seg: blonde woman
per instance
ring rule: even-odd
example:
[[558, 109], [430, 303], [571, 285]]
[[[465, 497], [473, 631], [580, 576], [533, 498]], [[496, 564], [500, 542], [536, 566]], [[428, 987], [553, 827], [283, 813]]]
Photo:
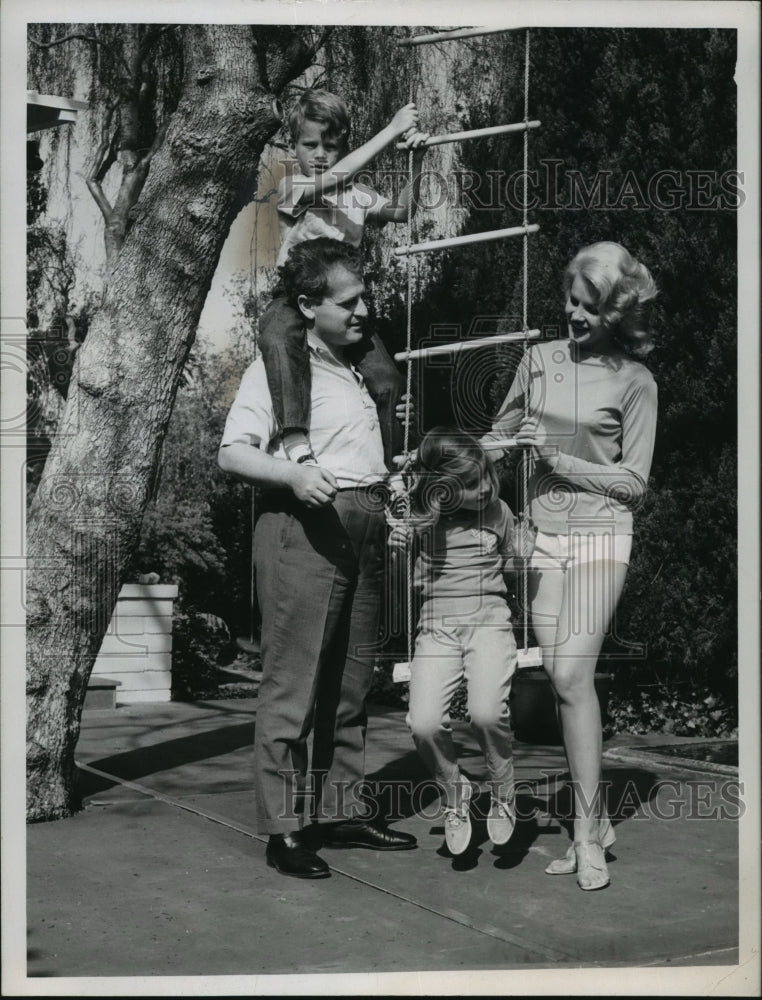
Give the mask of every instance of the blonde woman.
[[532, 471], [529, 482], [530, 512], [538, 531], [530, 578], [529, 598], [533, 630], [542, 649], [543, 663], [554, 689], [574, 797], [573, 842], [565, 857], [549, 864], [548, 874], [576, 874], [581, 890], [604, 889], [610, 882], [604, 853], [615, 838], [600, 790], [602, 735], [600, 709], [593, 682], [598, 656], [624, 585], [632, 544], [633, 514], [645, 492], [650, 471], [656, 427], [657, 389], [652, 375], [639, 359], [652, 348], [646, 313], [658, 290], [648, 270], [617, 243], [600, 242], [580, 250], [566, 269], [563, 282], [568, 338], [533, 344], [523, 358], [513, 384], [485, 442], [512, 436], [522, 445], [531, 447]]

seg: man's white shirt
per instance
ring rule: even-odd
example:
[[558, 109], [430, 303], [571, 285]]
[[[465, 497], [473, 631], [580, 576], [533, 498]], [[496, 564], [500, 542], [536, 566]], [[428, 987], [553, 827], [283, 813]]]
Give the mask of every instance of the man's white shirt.
[[[309, 439], [318, 464], [336, 477], [340, 488], [349, 488], [380, 481], [386, 474], [381, 435], [376, 406], [355, 366], [343, 364], [315, 338], [308, 335], [312, 380], [311, 395], [312, 399]], [[280, 429], [275, 419], [263, 361], [259, 356], [246, 371], [228, 415], [222, 441], [223, 447], [238, 443], [250, 445], [279, 458], [287, 459], [280, 435]]]

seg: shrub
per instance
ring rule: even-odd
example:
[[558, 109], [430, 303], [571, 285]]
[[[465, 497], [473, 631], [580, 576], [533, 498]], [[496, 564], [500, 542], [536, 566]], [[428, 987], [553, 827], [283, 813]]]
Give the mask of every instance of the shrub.
[[662, 686], [650, 690], [640, 691], [628, 696], [612, 691], [609, 702], [607, 735], [620, 732], [637, 734], [658, 733], [681, 736], [714, 737], [737, 737], [737, 712], [735, 704], [712, 695], [703, 696], [695, 687], [681, 694], [673, 688]]
[[217, 689], [218, 677], [218, 664], [220, 656], [230, 641], [230, 633], [223, 620], [216, 616], [176, 607], [173, 620], [172, 700], [183, 700], [206, 696]]

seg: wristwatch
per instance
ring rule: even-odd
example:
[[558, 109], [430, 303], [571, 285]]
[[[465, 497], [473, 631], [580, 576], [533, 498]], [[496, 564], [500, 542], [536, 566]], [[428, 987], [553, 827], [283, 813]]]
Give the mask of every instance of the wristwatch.
[[312, 452], [308, 452], [299, 456], [296, 460], [296, 464], [302, 464], [306, 462], [316, 462], [317, 460]]

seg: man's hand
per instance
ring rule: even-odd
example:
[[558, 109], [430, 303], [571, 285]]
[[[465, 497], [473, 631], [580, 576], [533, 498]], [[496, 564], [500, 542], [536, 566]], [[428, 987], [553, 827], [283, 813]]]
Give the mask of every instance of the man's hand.
[[317, 465], [305, 464], [292, 464], [291, 477], [291, 488], [296, 498], [310, 508], [318, 508], [332, 503], [335, 498], [338, 487], [337, 481], [331, 472]]
[[392, 461], [396, 469], [401, 472], [406, 471], [417, 461], [418, 453], [416, 448], [407, 455], [399, 455], [393, 456]]
[[399, 422], [404, 424], [406, 416], [406, 405], [409, 398], [410, 400], [410, 406], [409, 411], [411, 423], [416, 415], [414, 398], [405, 394], [400, 397], [400, 400], [396, 406], [395, 411], [395, 415]]
[[417, 129], [419, 113], [415, 103], [409, 103], [401, 108], [394, 116], [389, 124], [389, 128], [393, 133], [395, 138], [400, 136], [412, 129]]

